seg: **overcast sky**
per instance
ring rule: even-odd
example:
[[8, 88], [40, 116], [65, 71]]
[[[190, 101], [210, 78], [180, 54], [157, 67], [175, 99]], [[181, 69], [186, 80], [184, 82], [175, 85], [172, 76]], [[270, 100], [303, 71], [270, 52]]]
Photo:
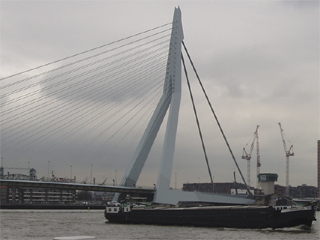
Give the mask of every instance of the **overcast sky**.
[[[244, 175], [246, 177], [246, 162], [241, 157], [243, 148], [252, 137], [257, 125], [260, 125], [259, 132], [261, 163], [261, 172], [270, 172], [279, 174], [278, 184], [285, 185], [285, 155], [277, 122], [281, 122], [286, 137], [293, 145], [294, 156], [290, 158], [290, 184], [294, 186], [305, 184], [317, 186], [317, 142], [319, 138], [319, 1], [313, 1], [1, 1], [1, 67], [0, 78], [19, 72], [159, 26], [172, 20], [174, 7], [181, 6], [185, 42], [220, 120]], [[12, 159], [3, 152], [4, 167], [27, 167], [27, 161], [38, 171], [38, 177], [47, 174], [48, 163], [50, 159], [50, 171], [61, 177], [70, 176], [70, 169], [79, 180], [89, 176], [91, 163], [93, 167], [93, 174], [99, 183], [107, 176], [109, 184], [116, 174], [119, 183], [125, 168], [125, 164], [110, 165], [94, 159], [79, 163], [76, 157], [67, 161], [35, 156], [33, 160], [24, 160], [21, 154], [19, 158]], [[178, 187], [187, 182], [210, 182], [204, 162], [199, 160], [203, 155], [194, 149], [194, 134], [188, 132], [190, 126], [182, 121], [187, 117], [181, 112], [172, 182], [174, 187], [176, 177]], [[226, 148], [222, 146], [221, 137], [218, 132], [207, 136], [210, 151], [216, 155], [210, 162], [215, 182], [232, 181], [235, 168], [229, 156]], [[146, 165], [146, 172], [141, 175], [140, 185], [151, 185], [156, 181], [157, 165], [149, 161]], [[251, 165], [251, 182], [255, 186], [255, 153]], [[161, 149], [162, 141], [156, 141], [156, 149]], [[182, 101], [182, 110], [187, 105]]]

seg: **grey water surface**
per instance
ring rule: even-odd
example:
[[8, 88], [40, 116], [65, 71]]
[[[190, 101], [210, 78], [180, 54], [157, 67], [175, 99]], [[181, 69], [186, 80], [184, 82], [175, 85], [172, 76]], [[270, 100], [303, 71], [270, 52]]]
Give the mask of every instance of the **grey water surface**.
[[267, 240], [281, 239], [300, 240], [304, 239], [309, 240], [320, 240], [320, 212], [317, 212], [317, 221], [314, 222], [311, 230], [301, 230], [297, 228], [290, 228], [274, 230], [270, 229], [239, 229], [217, 228], [191, 227], [167, 226], [141, 225], [135, 225], [113, 224], [109, 223], [104, 219], [103, 210], [8, 210], [0, 209], [0, 240], [35, 240], [53, 239], [54, 237], [69, 236], [95, 236], [96, 240], [113, 239], [117, 240], [122, 239], [169, 239], [217, 239], [221, 240], [225, 239], [232, 240], [246, 239], [251, 240]]

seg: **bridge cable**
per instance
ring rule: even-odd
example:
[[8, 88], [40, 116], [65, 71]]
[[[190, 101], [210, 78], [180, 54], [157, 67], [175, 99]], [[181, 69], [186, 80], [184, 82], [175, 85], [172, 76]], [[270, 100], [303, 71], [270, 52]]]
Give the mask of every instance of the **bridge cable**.
[[[30, 108], [4, 119], [1, 119], [0, 122], [5, 122], [12, 118], [16, 119], [19, 118], [19, 114], [22, 118], [25, 114], [22, 113], [24, 113], [29, 114], [31, 109], [36, 110], [44, 107], [50, 105], [59, 100], [60, 99], [55, 99], [41, 104], [43, 105], [37, 105], [36, 107]], [[82, 89], [86, 92], [87, 97], [89, 92], [93, 92], [93, 96], [96, 96], [93, 88], [89, 91], [88, 92], [87, 86], [91, 86], [93, 82], [94, 83], [99, 83], [103, 81], [105, 81], [105, 77], [99, 79], [92, 82], [88, 82], [85, 86], [84, 84], [81, 88], [76, 89], [59, 96], [59, 98], [66, 96], [70, 96], [70, 93], [79, 94], [79, 90]], [[7, 114], [17, 110], [21, 108], [25, 108], [25, 106], [34, 104], [35, 103], [40, 102], [41, 100], [46, 98], [46, 96], [45, 95], [40, 97], [29, 102], [29, 105], [28, 102], [27, 102], [21, 105], [3, 112]], [[78, 82], [73, 84], [66, 87], [62, 90], [60, 89], [54, 90], [56, 91], [49, 93], [51, 94], [63, 92], [67, 89], [71, 88], [82, 82], [86, 82], [86, 80], [89, 80], [94, 77], [101, 76], [102, 74], [100, 73], [84, 79]], [[110, 77], [117, 76], [117, 74], [122, 73], [128, 69], [132, 68], [136, 66], [140, 66], [142, 62], [139, 62], [134, 65], [128, 67], [124, 70], [120, 70], [116, 72], [111, 75], [107, 77]], [[152, 56], [146, 59], [150, 60], [152, 59], [156, 56]], [[137, 69], [133, 71], [132, 70], [131, 74], [140, 70], [138, 69]], [[120, 82], [113, 81], [118, 86]], [[158, 62], [159, 60], [157, 59], [151, 62]], [[132, 76], [129, 71], [127, 75], [128, 76]], [[42, 114], [48, 111], [48, 109], [43, 112], [39, 114]], [[100, 85], [95, 89], [101, 89]], [[127, 86], [126, 81], [122, 84]], [[157, 56], [163, 55], [161, 54], [163, 53], [156, 55]], [[149, 64], [144, 66], [144, 67], [149, 65], [151, 64]], [[107, 84], [106, 87], [110, 87]], [[82, 96], [78, 96], [79, 99]], [[57, 108], [59, 106], [57, 106], [53, 108]], [[145, 62], [147, 61], [142, 61]], [[34, 115], [33, 118], [35, 117]]]
[[236, 166], [248, 192], [249, 196], [252, 196], [252, 194], [246, 182], [238, 164], [233, 153], [228, 141], [225, 135], [220, 123], [214, 110], [207, 94], [202, 83], [195, 67], [187, 49], [183, 40], [182, 43], [184, 47], [186, 53], [192, 66], [197, 78], [200, 85], [208, 103], [216, 121], [219, 127], [221, 133], [223, 137], [231, 155]]
[[[77, 122], [81, 120], [81, 118], [78, 118], [75, 122], [72, 118], [66, 123], [64, 123], [64, 126], [56, 131], [55, 132], [55, 128], [48, 133], [52, 133], [57, 134], [57, 133], [62, 131], [69, 126], [72, 126]], [[102, 125], [102, 124], [110, 119], [117, 114], [123, 109], [128, 106], [131, 102], [129, 101], [128, 103], [121, 108], [117, 110], [117, 112], [105, 119], [97, 125], [87, 131], [86, 133], [89, 133], [96, 128]], [[89, 124], [93, 122], [90, 120], [97, 119], [97, 115], [94, 115], [83, 123], [80, 126], [84, 124]], [[32, 134], [33, 135], [30, 136], [34, 136], [43, 131], [39, 128], [44, 126], [45, 128], [46, 124], [43, 125], [39, 127], [38, 125], [38, 131]], [[108, 112], [112, 109], [108, 108], [105, 110], [100, 112], [99, 114], [102, 118], [104, 112]], [[91, 112], [93, 108], [85, 107], [89, 109], [81, 115], [86, 116], [86, 114]], [[56, 125], [64, 120], [58, 116], [56, 118], [60, 120], [49, 127]], [[19, 137], [20, 138], [24, 136], [27, 136], [28, 133], [34, 132], [34, 130], [31, 130], [27, 133], [26, 133]], [[82, 111], [82, 109], [77, 108], [72, 111], [77, 110], [76, 113], [78, 113]], [[9, 146], [12, 147], [20, 142], [23, 142], [22, 138], [19, 142], [14, 144]], [[49, 137], [49, 135], [50, 134], [46, 133], [42, 136], [46, 136], [46, 138], [45, 139]], [[100, 102], [100, 106], [104, 107], [104, 102]], [[33, 140], [32, 142], [28, 142], [28, 145], [31, 144], [37, 140]], [[4, 145], [8, 145], [9, 143], [13, 141], [12, 139], [11, 141], [4, 144]], [[41, 121], [42, 122], [48, 119], [49, 117]], [[115, 106], [111, 108], [115, 108], [117, 106]], [[67, 119], [71, 117], [68, 117], [64, 119]], [[15, 135], [19, 132], [17, 132], [13, 135]], [[116, 122], [120, 120], [116, 120], [115, 122]], [[151, 95], [149, 93], [149, 95], [147, 97]], [[155, 85], [154, 82], [153, 85]], [[74, 112], [73, 115], [75, 114]]]
[[[67, 127], [66, 126], [65, 124], [63, 128]], [[62, 129], [59, 129], [60, 132]], [[54, 132], [56, 134], [58, 132]], [[29, 141], [28, 146], [30, 143]], [[73, 124], [75, 123], [74, 121]], [[54, 131], [50, 131], [52, 132]], [[68, 145], [70, 145], [69, 143]], [[151, 76], [151, 75], [150, 74], [150, 76]], [[154, 85], [154, 84], [153, 83], [153, 85]], [[95, 128], [96, 128], [96, 127], [95, 126]], [[67, 131], [67, 133], [68, 133], [68, 132]], [[48, 136], [48, 135], [47, 134], [47, 136]], [[61, 139], [61, 138], [60, 137], [60, 139]], [[78, 139], [79, 139], [79, 138], [78, 137]], [[42, 138], [42, 140], [43, 140], [43, 139]], [[34, 142], [34, 141], [33, 140], [33, 142]]]
[[[104, 58], [95, 61], [70, 70], [60, 74], [33, 84], [15, 90], [1, 95], [1, 98], [26, 90], [29, 88], [51, 81], [63, 76], [91, 66], [111, 58], [128, 52], [136, 49], [149, 43], [153, 43], [154, 42], [170, 35], [170, 34], [158, 38], [131, 48]], [[108, 50], [101, 53], [82, 59], [76, 61], [48, 71], [20, 80], [16, 82], [11, 83], [1, 87], [3, 89], [19, 83], [33, 79], [38, 77], [61, 69], [75, 64], [89, 59], [112, 51], [129, 45], [145, 39], [149, 37], [148, 35], [147, 37], [143, 38], [127, 44], [111, 49], [113, 50]], [[99, 66], [84, 73], [89, 73], [101, 69], [101, 68], [120, 61], [122, 59], [119, 59], [105, 65]], [[30, 95], [34, 95], [33, 92], [22, 96], [17, 99], [13, 99], [0, 105], [9, 105], [11, 102], [19, 101], [22, 97]], [[159, 45], [167, 42], [165, 41], [161, 42], [157, 44]], [[135, 53], [130, 55], [130, 57], [139, 54]], [[124, 59], [128, 59], [128, 56], [125, 56]], [[52, 86], [59, 85], [59, 84], [56, 83]], [[153, 35], [150, 35], [153, 36], [160, 33], [157, 33]], [[71, 78], [71, 79], [75, 79], [75, 76]], [[146, 51], [145, 49], [139, 52]], [[155, 46], [151, 46], [150, 49]]]
[[172, 24], [172, 22], [170, 22], [154, 28], [138, 33], [119, 40], [114, 41], [110, 43], [104, 44], [98, 47], [93, 48], [76, 54], [60, 59], [54, 61], [49, 63], [38, 66], [37, 67], [26, 70], [0, 79], [0, 81], [16, 76], [20, 75], [24, 73], [30, 72], [30, 71], [34, 70], [60, 62], [77, 56], [93, 51], [104, 47], [109, 45], [123, 41], [146, 33], [160, 28], [166, 26], [170, 24]]
[[182, 52], [181, 53], [181, 57], [184, 69], [185, 77], [186, 75], [187, 83], [191, 100], [193, 107], [194, 113], [196, 120], [197, 125], [199, 134], [201, 141], [203, 150], [205, 157], [206, 162], [210, 178], [213, 192], [215, 192], [213, 179], [209, 163], [207, 155], [205, 146], [203, 137], [197, 112], [195, 105], [193, 96], [188, 75], [186, 68], [185, 63]]
[[[31, 104], [39, 102], [42, 98], [45, 98], [45, 96], [40, 96], [42, 97], [33, 100], [28, 103], [28, 102], [25, 103], [14, 108], [11, 108], [6, 111], [7, 110], [3, 110], [2, 112], [3, 114], [7, 112], [8, 113], [15, 111], [21, 108], [23, 108], [27, 105], [31, 105]], [[80, 83], [81, 82], [86, 82], [86, 80], [89, 80], [95, 76], [101, 76], [102, 73], [99, 73], [89, 78], [79, 81], [76, 83], [68, 86], [63, 89], [59, 89], [54, 91], [52, 94], [58, 92], [62, 92], [69, 88], [70, 88]], [[74, 92], [78, 93], [79, 91], [79, 89], [83, 89], [87, 90], [87, 88], [86, 86], [92, 85], [92, 83], [96, 82], [100, 82], [106, 79], [102, 78], [99, 78], [101, 79], [96, 80], [92, 82], [92, 81], [87, 84], [81, 88], [71, 91]], [[8, 120], [18, 115], [23, 116], [22, 114], [25, 112], [29, 112], [32, 108], [28, 109], [15, 115], [8, 117], [10, 118], [4, 119], [2, 117], [1, 122], [3, 122], [4, 120]], [[132, 68], [135, 66], [139, 66], [141, 65], [141, 61], [140, 63], [137, 63], [134, 65], [127, 67], [127, 69]], [[123, 72], [127, 70], [119, 70], [118, 73], [122, 73]], [[76, 79], [79, 75], [76, 76], [71, 79]], [[151, 55], [150, 59], [156, 57], [154, 56], [152, 56]], [[161, 53], [159, 54], [155, 56], [157, 56], [159, 56], [163, 54]], [[50, 101], [46, 103], [45, 106], [47, 106]], [[39, 104], [36, 109], [38, 109], [40, 108]], [[115, 76], [116, 72], [112, 75]], [[128, 64], [122, 64], [124, 66]], [[58, 96], [61, 98], [62, 96], [63, 95]], [[57, 99], [53, 100], [56, 101], [57, 101]], [[146, 55], [150, 55], [150, 53]], [[120, 82], [116, 82], [117, 84]], [[158, 51], [156, 50], [157, 51], [152, 51], [154, 52]], [[48, 86], [47, 89], [49, 89]], [[39, 92], [39, 90], [36, 91]], [[118, 68], [113, 68], [116, 69]]]

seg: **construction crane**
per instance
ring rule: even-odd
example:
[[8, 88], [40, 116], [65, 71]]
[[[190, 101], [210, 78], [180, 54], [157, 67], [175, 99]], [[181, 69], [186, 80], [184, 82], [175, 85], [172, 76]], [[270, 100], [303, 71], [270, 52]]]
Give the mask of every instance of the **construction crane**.
[[86, 184], [89, 178], [87, 177], [80, 183], [82, 184]]
[[258, 188], [260, 187], [259, 185], [258, 176], [259, 178], [261, 164], [260, 159], [259, 141], [258, 132], [259, 125], [258, 124], [255, 132], [256, 142], [257, 159], [257, 163], [256, 176], [257, 183], [256, 187]]
[[282, 140], [284, 149], [286, 156], [286, 195], [289, 196], [289, 158], [290, 156], [294, 156], [293, 149], [293, 145], [290, 146], [289, 150], [287, 150], [286, 142], [284, 138], [284, 131], [281, 126], [281, 123], [279, 122], [280, 131]]
[[100, 185], [104, 185], [107, 179], [107, 176], [101, 184], [97, 184]]
[[[251, 144], [249, 153], [248, 154], [246, 150], [244, 149], [246, 148], [243, 148], [243, 152], [242, 159], [246, 159], [247, 161], [247, 182], [249, 188], [250, 186], [250, 163], [251, 157], [253, 150], [255, 141], [259, 139], [256, 137], [258, 137], [257, 133], [259, 126], [258, 124], [256, 130], [254, 133], [254, 135], [253, 140]], [[260, 157], [258, 158], [260, 159]], [[260, 162], [260, 160], [258, 161]]]

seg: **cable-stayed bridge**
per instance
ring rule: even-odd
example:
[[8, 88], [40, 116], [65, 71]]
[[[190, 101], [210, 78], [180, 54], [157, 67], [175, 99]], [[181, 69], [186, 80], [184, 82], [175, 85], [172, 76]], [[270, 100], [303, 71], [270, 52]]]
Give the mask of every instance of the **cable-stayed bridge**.
[[[187, 80], [190, 85], [181, 52], [183, 40], [183, 34], [180, 9], [176, 9], [173, 21], [140, 33], [30, 69], [1, 79], [1, 119], [2, 133], [1, 154], [7, 164], [17, 165], [22, 162], [35, 162], [44, 169], [48, 166], [47, 177], [53, 175], [53, 168], [69, 168], [76, 172], [81, 172], [92, 161], [102, 169], [117, 173], [119, 167], [127, 169], [122, 178], [121, 187], [135, 188], [157, 135], [163, 135], [164, 141], [162, 153], [154, 152], [160, 160], [159, 173], [155, 198], [156, 202], [175, 203], [181, 200], [223, 202], [246, 204], [249, 200], [244, 198], [238, 199], [231, 196], [225, 197], [211, 195], [171, 191], [170, 186], [181, 95], [182, 62]], [[199, 123], [196, 116], [198, 129], [200, 134], [206, 162], [214, 193], [214, 186]], [[161, 126], [164, 120], [168, 120], [166, 128]], [[194, 113], [196, 113], [195, 106], [192, 99]], [[192, 93], [189, 85], [190, 97]]]

